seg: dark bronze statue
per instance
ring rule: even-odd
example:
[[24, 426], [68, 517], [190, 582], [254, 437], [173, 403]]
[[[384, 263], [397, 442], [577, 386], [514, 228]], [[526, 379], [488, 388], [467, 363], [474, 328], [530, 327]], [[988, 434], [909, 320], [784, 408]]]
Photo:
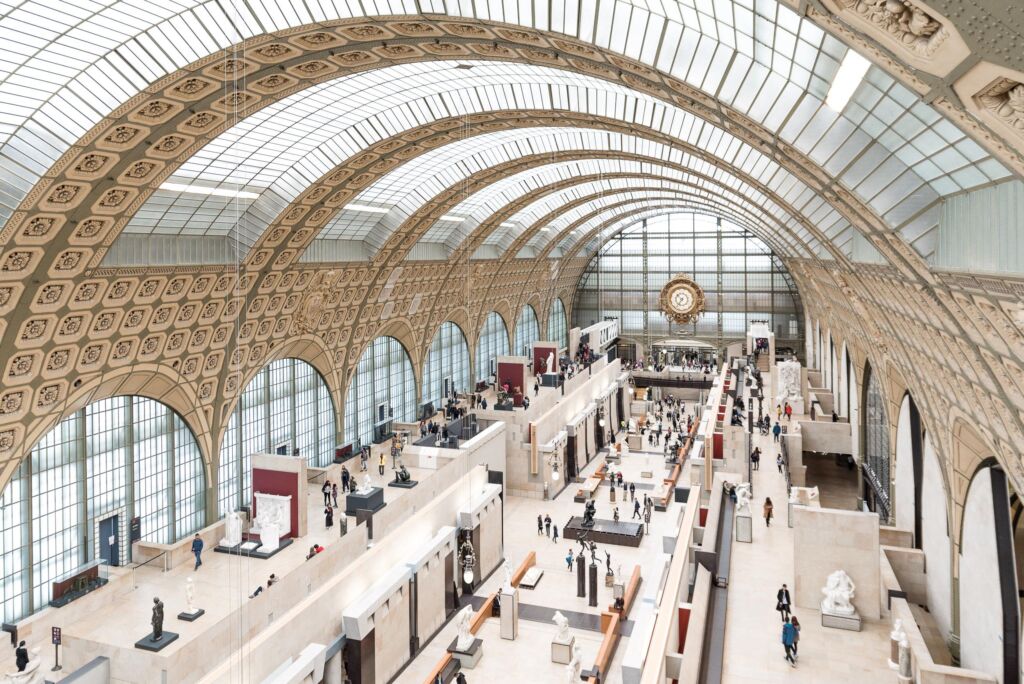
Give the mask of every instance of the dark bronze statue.
[[596, 507], [593, 500], [588, 500], [585, 505], [583, 520], [581, 524], [584, 528], [589, 528], [593, 527], [595, 523]]
[[395, 477], [397, 482], [407, 483], [411, 480], [411, 476], [407, 469], [403, 463], [397, 471]]
[[164, 605], [157, 596], [153, 600], [154, 605], [152, 611], [151, 625], [153, 629], [152, 636], [152, 641], [158, 641], [162, 639], [162, 630], [164, 615]]

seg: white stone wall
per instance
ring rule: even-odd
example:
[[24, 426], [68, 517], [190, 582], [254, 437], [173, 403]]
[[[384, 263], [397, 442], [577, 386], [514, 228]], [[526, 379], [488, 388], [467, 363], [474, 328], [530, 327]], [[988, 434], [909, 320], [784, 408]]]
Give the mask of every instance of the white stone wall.
[[915, 515], [916, 505], [914, 487], [914, 476], [912, 446], [912, 436], [910, 416], [910, 400], [908, 396], [903, 399], [896, 428], [895, 473], [895, 496], [894, 509], [896, 528], [913, 531], [915, 527]]
[[386, 684], [409, 658], [410, 623], [409, 618], [409, 587], [405, 585], [374, 613], [374, 646], [375, 660], [374, 679], [377, 684]]
[[930, 440], [926, 434], [923, 444], [922, 481], [921, 505], [922, 509], [922, 534], [921, 547], [925, 554], [928, 607], [943, 635], [948, 635], [952, 627], [950, 588], [950, 542], [947, 519], [946, 497], [939, 463]]

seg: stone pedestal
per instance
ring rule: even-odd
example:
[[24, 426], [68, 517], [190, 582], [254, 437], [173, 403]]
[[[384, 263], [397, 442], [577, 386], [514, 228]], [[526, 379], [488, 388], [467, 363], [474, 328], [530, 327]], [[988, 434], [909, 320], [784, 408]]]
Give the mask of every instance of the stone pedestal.
[[752, 543], [752, 519], [750, 515], [736, 515], [736, 525], [735, 538], [737, 542]]
[[379, 510], [385, 506], [383, 489], [379, 487], [374, 487], [367, 493], [352, 492], [346, 496], [346, 504], [345, 515], [355, 516], [359, 510], [375, 512]]
[[824, 611], [821, 612], [821, 626], [860, 632], [861, 628], [861, 617], [856, 612], [852, 615], [839, 615], [827, 613]]
[[503, 639], [514, 640], [518, 637], [518, 621], [519, 617], [518, 612], [519, 605], [518, 589], [511, 592], [501, 591], [500, 596], [501, 613], [500, 618], [500, 634]]
[[595, 608], [598, 604], [597, 602], [598, 580], [597, 578], [598, 574], [598, 569], [596, 565], [592, 564], [589, 567], [589, 590], [588, 605]]
[[206, 610], [197, 608], [190, 611], [188, 610], [180, 612], [177, 616], [178, 619], [183, 621], [192, 622], [196, 620], [204, 614]]
[[469, 649], [465, 651], [461, 651], [456, 648], [457, 642], [457, 638], [451, 644], [446, 651], [451, 654], [454, 659], [458, 660], [463, 669], [473, 669], [479, 661], [482, 656], [482, 639], [474, 639]]
[[586, 583], [584, 563], [580, 562], [576, 562], [577, 570], [577, 597], [586, 597]]
[[616, 502], [616, 488], [614, 482], [613, 482], [610, 488], [609, 500], [612, 504]]
[[575, 641], [575, 637], [570, 635], [568, 642], [561, 642], [556, 638], [552, 640], [551, 647], [551, 658], [552, 662], [562, 664], [567, 664], [571, 661], [573, 648]]
[[612, 587], [615, 582], [615, 578], [614, 574], [605, 574], [605, 587]]
[[152, 633], [141, 639], [135, 643], [135, 647], [143, 650], [157, 652], [165, 648], [173, 642], [178, 639], [179, 635], [177, 633], [169, 632], [165, 630], [162, 634], [160, 641], [154, 641]]

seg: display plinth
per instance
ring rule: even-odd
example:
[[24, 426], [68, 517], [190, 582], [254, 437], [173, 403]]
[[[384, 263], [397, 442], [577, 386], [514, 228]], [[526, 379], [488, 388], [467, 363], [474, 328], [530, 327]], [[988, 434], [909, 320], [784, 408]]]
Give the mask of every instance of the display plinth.
[[205, 613], [205, 609], [196, 609], [193, 611], [184, 611], [178, 614], [177, 617], [180, 620], [191, 622], [195, 621]]
[[361, 510], [375, 512], [381, 509], [385, 506], [383, 488], [379, 487], [373, 487], [368, 493], [362, 494], [357, 491], [347, 495], [345, 513], [350, 516], [355, 516], [357, 511]]
[[541, 377], [541, 385], [545, 387], [558, 387], [560, 383], [560, 376], [556, 373], [544, 373]]
[[597, 571], [598, 569], [596, 565], [592, 564], [589, 567], [589, 590], [588, 605], [595, 608], [597, 605], [597, 592], [598, 588]]
[[577, 570], [577, 597], [586, 597], [586, 583], [584, 563], [580, 562], [576, 562]]
[[416, 487], [418, 485], [418, 481], [413, 480], [405, 481], [401, 481], [393, 480], [387, 484], [390, 487], [409, 489]]
[[822, 611], [821, 616], [821, 626], [852, 631], [861, 631], [862, 622], [859, 614], [855, 613], [852, 615], [839, 615], [828, 613]]
[[171, 643], [178, 639], [179, 635], [176, 633], [164, 631], [159, 641], [154, 641], [152, 633], [134, 643], [135, 647], [144, 650], [154, 652], [158, 652], [164, 649]]
[[736, 515], [736, 527], [735, 538], [737, 542], [752, 543], [752, 520], [750, 515]]
[[586, 527], [582, 526], [583, 518], [574, 515], [563, 528], [563, 539], [568, 540], [576, 540], [583, 534], [587, 534], [588, 539], [595, 542], [636, 547], [640, 545], [644, 532], [642, 523], [596, 519], [593, 527]]
[[229, 547], [221, 545], [216, 546], [214, 550], [216, 552], [243, 556], [265, 560], [270, 558], [289, 546], [294, 542], [291, 538], [280, 539], [277, 547], [271, 551], [264, 550], [260, 542], [252, 540], [246, 541], [235, 546]]
[[557, 637], [551, 642], [551, 658], [552, 662], [562, 664], [567, 664], [571, 661], [573, 648], [575, 641], [575, 636], [570, 636], [567, 642], [559, 642]]
[[456, 649], [457, 639], [453, 641], [446, 651], [451, 654], [454, 659], [458, 660], [462, 668], [467, 669], [473, 669], [479, 661], [482, 656], [482, 640], [477, 638], [472, 643], [468, 650], [462, 651]]
[[518, 586], [521, 589], [534, 589], [538, 584], [544, 573], [544, 571], [534, 565], [523, 576]]
[[514, 589], [512, 592], [501, 591], [500, 596], [501, 613], [500, 616], [500, 634], [503, 639], [514, 640], [518, 637], [519, 601], [518, 591]]

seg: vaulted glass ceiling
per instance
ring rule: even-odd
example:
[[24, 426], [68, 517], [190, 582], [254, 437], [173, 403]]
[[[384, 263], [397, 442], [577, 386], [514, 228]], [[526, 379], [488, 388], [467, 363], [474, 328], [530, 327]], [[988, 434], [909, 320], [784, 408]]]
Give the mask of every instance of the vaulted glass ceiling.
[[[3, 222], [53, 162], [104, 116], [155, 80], [211, 53], [255, 35], [370, 13], [378, 15], [438, 14], [498, 21], [566, 34], [644, 62], [685, 81], [756, 120], [811, 157], [873, 207], [926, 257], [932, 253], [940, 198], [1008, 176], [1007, 170], [917, 96], [875, 67], [841, 116], [821, 103], [845, 46], [790, 10], [770, 0], [607, 0], [596, 2], [533, 0], [250, 1], [162, 2], [63, 0], [57, 12], [50, 0], [26, 0], [5, 5], [0, 16], [0, 36], [6, 47], [0, 75], [0, 217]], [[642, 123], [694, 140], [718, 155], [774, 180], [780, 174], [774, 163], [752, 152], [730, 135], [641, 95], [618, 96], [622, 88], [549, 69], [543, 76], [516, 65], [479, 65], [455, 78], [436, 64], [401, 66], [421, 90], [408, 96], [384, 70], [322, 84], [257, 114], [221, 136], [176, 175], [203, 184], [250, 188], [261, 194], [253, 203], [157, 194], [132, 223], [132, 231], [207, 235], [235, 231], [247, 245], [310, 177], [348, 149], [340, 136], [374, 130], [375, 140], [421, 121], [466, 112], [484, 104], [491, 109], [522, 107], [526, 92], [533, 101], [527, 107], [576, 109]], [[339, 118], [354, 130], [321, 132], [315, 114]], [[396, 98], [377, 105], [386, 77]], [[451, 109], [420, 110], [431, 95]], [[470, 88], [491, 88], [483, 100], [463, 97]], [[323, 94], [321, 103], [303, 111], [299, 102]], [[519, 75], [521, 88], [506, 87], [510, 70]], [[416, 105], [399, 113], [398, 99]], [[793, 179], [778, 181], [792, 190]], [[581, 96], [585, 106], [572, 106]]]

